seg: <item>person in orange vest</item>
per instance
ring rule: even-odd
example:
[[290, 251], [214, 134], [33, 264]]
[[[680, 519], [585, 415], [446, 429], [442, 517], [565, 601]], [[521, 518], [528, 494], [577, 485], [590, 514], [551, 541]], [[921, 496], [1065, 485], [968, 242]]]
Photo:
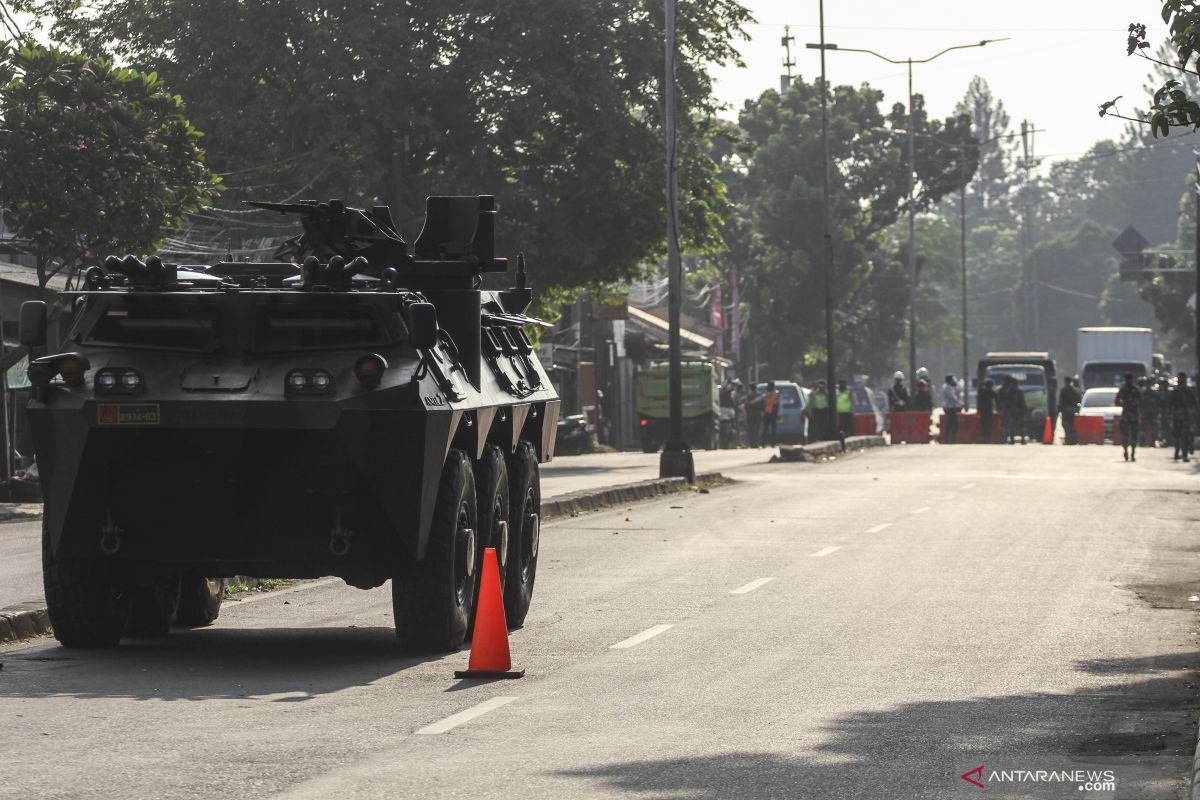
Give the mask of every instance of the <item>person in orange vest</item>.
[[780, 403], [780, 394], [774, 382], [768, 382], [762, 405], [763, 410], [761, 426], [760, 445], [776, 446], [778, 414]]

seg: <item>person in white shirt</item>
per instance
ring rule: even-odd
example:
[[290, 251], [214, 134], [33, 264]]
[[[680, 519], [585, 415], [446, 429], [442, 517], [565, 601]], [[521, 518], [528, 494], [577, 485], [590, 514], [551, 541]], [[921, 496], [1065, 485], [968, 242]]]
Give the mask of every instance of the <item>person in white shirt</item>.
[[944, 384], [941, 391], [941, 403], [943, 410], [942, 428], [944, 432], [944, 444], [955, 444], [957, 440], [958, 416], [962, 406], [955, 377], [951, 375], [946, 375]]

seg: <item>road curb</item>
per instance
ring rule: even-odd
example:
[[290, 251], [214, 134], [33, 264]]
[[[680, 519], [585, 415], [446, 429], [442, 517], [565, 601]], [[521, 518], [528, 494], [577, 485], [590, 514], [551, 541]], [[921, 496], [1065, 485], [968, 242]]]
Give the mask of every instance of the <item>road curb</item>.
[[[618, 505], [686, 491], [692, 488], [723, 483], [726, 479], [719, 471], [697, 474], [695, 484], [690, 484], [683, 478], [655, 479], [609, 487], [599, 490], [585, 490], [557, 496], [542, 503], [541, 519], [546, 520], [565, 518]], [[0, 610], [0, 643], [10, 643], [49, 633], [51, 628], [46, 608], [32, 601]], [[230, 580], [251, 589], [259, 588], [257, 579], [239, 577]], [[0, 522], [5, 520], [0, 513]]]
[[557, 496], [542, 502], [541, 519], [546, 520], [557, 519], [628, 503], [689, 490], [695, 486], [700, 487], [725, 482], [724, 476], [718, 472], [696, 474], [696, 484], [690, 484], [683, 478], [654, 479], [609, 487], [598, 490], [584, 490]]
[[50, 632], [51, 628], [46, 608], [34, 602], [30, 602], [0, 609], [0, 644], [32, 638]]
[[816, 462], [840, 456], [847, 453], [869, 448], [889, 446], [883, 435], [872, 436], [853, 436], [845, 438], [844, 447], [841, 441], [831, 441], [805, 445], [781, 446], [779, 455], [771, 460], [805, 462]]
[[0, 523], [36, 521], [42, 519], [42, 503], [0, 503]]

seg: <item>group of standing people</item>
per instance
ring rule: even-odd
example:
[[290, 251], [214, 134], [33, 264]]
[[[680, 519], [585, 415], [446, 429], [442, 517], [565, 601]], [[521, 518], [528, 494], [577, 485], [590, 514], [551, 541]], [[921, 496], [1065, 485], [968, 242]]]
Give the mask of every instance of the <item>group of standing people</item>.
[[1188, 462], [1194, 450], [1194, 435], [1198, 403], [1194, 391], [1188, 384], [1186, 372], [1179, 372], [1173, 387], [1165, 377], [1155, 380], [1142, 379], [1141, 385], [1136, 384], [1132, 373], [1125, 373], [1123, 383], [1117, 393], [1115, 403], [1122, 411], [1119, 425], [1125, 461], [1136, 461], [1136, 450], [1139, 442], [1156, 448], [1160, 441], [1174, 447], [1174, 459]]
[[[887, 391], [888, 407], [890, 412], [932, 412], [934, 405], [932, 385], [928, 371], [924, 368], [919, 368], [916, 373], [917, 387], [911, 398], [905, 382], [905, 374], [901, 371], [896, 371], [893, 376], [893, 383]], [[941, 406], [943, 410], [944, 442], [949, 443], [957, 443], [958, 415], [963, 407], [962, 399], [956, 378], [952, 375], [946, 375], [940, 394]]]

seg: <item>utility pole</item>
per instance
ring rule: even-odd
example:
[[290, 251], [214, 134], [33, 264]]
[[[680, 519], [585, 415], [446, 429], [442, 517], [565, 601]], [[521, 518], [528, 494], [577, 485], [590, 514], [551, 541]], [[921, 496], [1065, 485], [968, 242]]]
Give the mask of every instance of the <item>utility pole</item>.
[[[1025, 120], [1021, 124], [1022, 151], [1023, 157], [1018, 165], [1024, 170], [1024, 177], [1022, 210], [1021, 251], [1025, 277], [1025, 285], [1024, 300], [1027, 323], [1024, 327], [1027, 349], [1037, 346], [1040, 341], [1040, 316], [1038, 288], [1039, 279], [1036, 261], [1032, 256], [1031, 227], [1032, 200], [1030, 196], [1029, 177], [1031, 169], [1040, 162], [1034, 155], [1035, 147], [1033, 135], [1036, 131], [1032, 122]], [[1032, 332], [1032, 341], [1029, 337]]]
[[909, 112], [908, 129], [908, 184], [907, 193], [908, 215], [908, 263], [910, 282], [909, 354], [909, 375], [914, 387], [917, 368], [916, 343], [917, 315], [917, 264], [915, 218], [915, 112], [913, 98], [913, 61], [910, 57], [907, 61], [908, 71], [908, 108]]
[[831, 434], [838, 430], [834, 329], [833, 317], [832, 268], [832, 223], [830, 173], [831, 165], [828, 131], [828, 88], [826, 68], [826, 53], [824, 11], [824, 2], [820, 0], [819, 5], [821, 84], [821, 130], [823, 154], [823, 271], [826, 347], [827, 415], [826, 430]]
[[1195, 319], [1194, 355], [1196, 372], [1196, 392], [1200, 401], [1200, 152], [1197, 152], [1197, 181], [1195, 187], [1196, 220], [1194, 249], [1195, 273], [1195, 306], [1193, 310]]
[[966, 167], [966, 145], [961, 145], [959, 149], [960, 181], [960, 252], [961, 274], [961, 328], [963, 399], [963, 410], [969, 412], [969, 386], [968, 327], [967, 270], [967, 219], [966, 208], [968, 179]]
[[785, 94], [789, 91], [793, 75], [792, 71], [796, 64], [790, 51], [791, 45], [796, 40], [790, 34], [790, 26], [785, 25], [784, 31], [784, 35], [781, 40], [781, 44], [785, 50], [785, 57], [783, 64], [786, 71], [785, 75], [781, 76], [780, 89], [780, 94]]
[[741, 358], [741, 347], [740, 334], [741, 330], [740, 307], [740, 294], [737, 269], [735, 265], [731, 270], [730, 280], [731, 288], [731, 300], [732, 304], [731, 313], [731, 348], [733, 359], [740, 371], [742, 365]]
[[660, 477], [682, 477], [693, 483], [695, 474], [693, 457], [682, 438], [681, 358], [680, 326], [681, 322], [682, 268], [678, 242], [676, 151], [676, 88], [675, 84], [676, 32], [675, 0], [665, 0], [665, 41], [664, 113], [666, 149], [666, 196], [668, 261], [669, 353], [669, 402], [670, 420], [668, 437], [660, 458]]

